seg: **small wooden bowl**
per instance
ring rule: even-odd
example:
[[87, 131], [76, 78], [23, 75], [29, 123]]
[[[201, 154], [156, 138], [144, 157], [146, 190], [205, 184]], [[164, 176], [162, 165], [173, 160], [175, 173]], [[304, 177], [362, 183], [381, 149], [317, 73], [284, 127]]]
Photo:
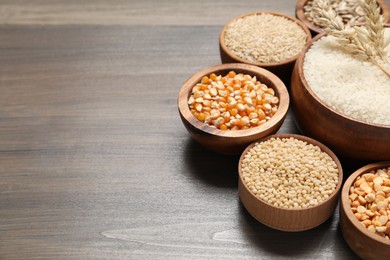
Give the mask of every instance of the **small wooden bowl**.
[[376, 234], [371, 233], [366, 228], [361, 225], [351, 210], [349, 199], [349, 191], [357, 177], [372, 170], [376, 170], [382, 168], [386, 168], [390, 166], [390, 161], [386, 161], [367, 165], [359, 169], [349, 176], [349, 177], [345, 182], [341, 194], [340, 219], [340, 226], [345, 240], [352, 250], [363, 259], [388, 259], [390, 254], [390, 241]]
[[[304, 7], [309, 0], [297, 0], [295, 14], [298, 19], [309, 28], [313, 36], [313, 37], [318, 34], [324, 32], [324, 30], [319, 27], [312, 22], [308, 21], [305, 16], [304, 13]], [[377, 2], [381, 9], [385, 22], [388, 22], [390, 19], [390, 10], [385, 1], [383, 0], [377, 0]]]
[[[290, 93], [291, 96], [295, 121], [301, 132], [325, 144], [337, 154], [344, 157], [356, 159], [369, 160], [390, 160], [390, 125], [384, 125], [368, 123], [356, 120], [348, 117], [332, 108], [323, 102], [313, 91], [310, 87], [305, 78], [303, 70], [303, 64], [305, 56], [311, 45], [308, 45], [303, 55], [297, 61], [293, 71]], [[312, 42], [314, 42], [326, 34], [322, 33], [313, 38]]]
[[248, 64], [258, 66], [267, 69], [275, 74], [284, 81], [287, 86], [290, 81], [291, 77], [292, 70], [296, 60], [302, 52], [299, 53], [292, 57], [281, 62], [275, 63], [262, 63], [250, 61], [237, 56], [226, 46], [225, 41], [225, 32], [230, 24], [236, 20], [250, 15], [269, 14], [286, 18], [294, 22], [298, 25], [303, 29], [307, 36], [306, 43], [307, 45], [311, 40], [311, 34], [307, 27], [301, 22], [297, 19], [293, 17], [281, 13], [275, 12], [253, 12], [251, 13], [247, 13], [237, 17], [228, 22], [222, 29], [220, 33], [219, 43], [220, 55], [222, 63], [235, 63], [235, 62]]
[[[236, 64], [223, 64], [207, 68], [195, 74], [184, 83], [178, 95], [178, 108], [181, 119], [184, 125], [192, 137], [196, 141], [206, 148], [224, 154], [240, 154], [245, 148], [245, 147], [255, 140], [274, 133], [278, 131], [284, 120], [288, 110], [289, 104], [289, 95], [287, 89], [282, 81], [274, 74], [264, 69], [255, 66], [244, 64]], [[217, 75], [225, 75], [230, 71], [234, 71], [237, 73], [242, 73], [254, 76], [261, 82], [274, 89], [276, 95], [279, 99], [279, 106], [277, 112], [272, 116], [270, 120], [260, 126], [244, 130], [220, 130], [210, 126], [198, 120], [191, 112], [188, 105], [188, 100], [192, 90], [193, 86], [200, 82], [203, 76], [213, 73]]]
[[[333, 214], [338, 202], [343, 175], [342, 167], [336, 155], [328, 148], [326, 146], [315, 140], [304, 136], [293, 134], [277, 134], [275, 135], [268, 136], [253, 143], [243, 152], [240, 158], [238, 167], [239, 175], [238, 188], [240, 200], [249, 213], [257, 220], [265, 225], [278, 230], [285, 231], [302, 231], [314, 228], [324, 222]], [[338, 183], [334, 192], [330, 195], [328, 199], [313, 207], [302, 209], [288, 209], [274, 206], [258, 198], [246, 185], [243, 178], [240, 165], [246, 153], [254, 146], [256, 142], [262, 142], [268, 140], [273, 137], [286, 138], [292, 137], [296, 139], [301, 140], [319, 147], [324, 152], [328, 154], [335, 162], [339, 171], [339, 176]]]

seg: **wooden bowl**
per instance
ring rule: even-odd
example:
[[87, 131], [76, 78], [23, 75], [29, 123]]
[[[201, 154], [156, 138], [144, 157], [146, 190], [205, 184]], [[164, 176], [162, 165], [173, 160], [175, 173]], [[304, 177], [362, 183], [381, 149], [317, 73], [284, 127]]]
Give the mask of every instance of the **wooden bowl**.
[[[183, 85], [178, 96], [178, 107], [181, 120], [193, 139], [206, 148], [224, 154], [240, 154], [245, 148], [248, 145], [255, 140], [274, 133], [278, 131], [284, 120], [288, 110], [289, 104], [289, 95], [287, 89], [282, 81], [274, 74], [264, 69], [255, 66], [244, 64], [236, 64], [223, 64], [207, 68], [191, 76]], [[262, 125], [248, 129], [242, 130], [220, 130], [210, 126], [198, 120], [191, 112], [188, 105], [188, 100], [192, 90], [193, 86], [200, 82], [203, 76], [213, 73], [217, 75], [225, 75], [232, 70], [238, 73], [242, 73], [257, 77], [259, 81], [274, 89], [276, 95], [279, 99], [279, 106], [277, 112], [267, 122]]]
[[315, 206], [303, 209], [288, 209], [274, 206], [260, 199], [248, 188], [244, 182], [240, 165], [246, 153], [254, 146], [256, 142], [252, 143], [241, 155], [238, 168], [239, 174], [238, 188], [240, 200], [249, 213], [257, 220], [265, 225], [278, 230], [285, 231], [302, 231], [314, 228], [324, 222], [333, 214], [338, 202], [339, 196], [339, 192], [341, 187], [343, 175], [342, 167], [336, 155], [328, 148], [326, 146], [315, 140], [301, 135], [291, 134], [275, 134], [256, 141], [261, 142], [268, 140], [273, 137], [286, 138], [292, 137], [296, 139], [301, 140], [319, 147], [324, 152], [328, 154], [335, 162], [339, 171], [339, 177], [337, 186], [334, 192], [330, 195], [328, 199]]
[[286, 18], [294, 22], [298, 25], [303, 29], [307, 36], [306, 44], [308, 44], [311, 39], [311, 33], [304, 24], [297, 19], [281, 13], [275, 12], [254, 12], [250, 13], [247, 13], [237, 17], [228, 22], [222, 29], [220, 33], [219, 42], [220, 55], [222, 63], [243, 63], [258, 66], [267, 69], [275, 74], [284, 81], [288, 87], [291, 77], [291, 75], [294, 64], [301, 52], [292, 57], [281, 62], [275, 63], [262, 63], [250, 61], [237, 56], [226, 46], [225, 41], [225, 32], [230, 24], [236, 20], [250, 15], [269, 14]]
[[[297, 0], [296, 6], [295, 15], [304, 25], [308, 27], [311, 32], [313, 36], [313, 37], [318, 34], [324, 32], [324, 30], [319, 27], [312, 22], [307, 20], [304, 14], [304, 7], [309, 0]], [[390, 20], [390, 10], [385, 1], [383, 0], [377, 0], [377, 2], [381, 9], [383, 15], [386, 22]]]
[[341, 194], [340, 217], [340, 226], [345, 240], [352, 250], [363, 259], [388, 259], [390, 254], [390, 241], [376, 234], [371, 233], [368, 229], [362, 226], [352, 212], [349, 200], [349, 191], [351, 186], [355, 181], [357, 177], [372, 170], [376, 170], [382, 168], [390, 167], [390, 161], [386, 161], [367, 165], [359, 169], [349, 176], [349, 177], [345, 182]]
[[[326, 104], [316, 95], [310, 87], [305, 78], [303, 70], [303, 64], [305, 56], [311, 45], [308, 45], [304, 53], [297, 61], [293, 71], [290, 93], [292, 101], [292, 109], [294, 113], [295, 122], [302, 133], [315, 139], [325, 144], [339, 156], [355, 159], [370, 160], [390, 160], [390, 125], [384, 125], [369, 123], [353, 119], [337, 111]], [[326, 34], [322, 33], [313, 38], [312, 42], [314, 42]]]

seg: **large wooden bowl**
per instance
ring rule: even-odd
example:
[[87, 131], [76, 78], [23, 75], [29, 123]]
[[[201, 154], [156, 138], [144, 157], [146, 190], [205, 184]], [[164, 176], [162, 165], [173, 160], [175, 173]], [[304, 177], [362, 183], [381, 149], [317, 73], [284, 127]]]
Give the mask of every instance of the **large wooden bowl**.
[[372, 233], [362, 226], [352, 212], [349, 200], [349, 191], [351, 186], [355, 181], [357, 177], [372, 170], [376, 170], [382, 168], [390, 167], [390, 161], [386, 162], [374, 163], [365, 166], [359, 169], [349, 176], [349, 177], [345, 182], [341, 194], [340, 219], [340, 226], [345, 240], [352, 250], [363, 259], [388, 259], [390, 255], [390, 241], [376, 234]]
[[227, 23], [222, 29], [220, 33], [219, 42], [220, 55], [222, 63], [243, 63], [258, 66], [267, 69], [275, 74], [285, 82], [288, 87], [289, 82], [290, 82], [292, 70], [294, 66], [295, 62], [301, 53], [301, 52], [292, 57], [280, 62], [276, 63], [262, 63], [250, 61], [240, 57], [236, 55], [226, 46], [225, 41], [225, 32], [230, 24], [236, 20], [250, 15], [269, 14], [286, 18], [294, 22], [303, 29], [307, 36], [306, 43], [308, 44], [311, 39], [311, 34], [307, 27], [301, 22], [297, 19], [293, 17], [281, 13], [275, 12], [250, 12], [236, 17]]
[[[184, 125], [193, 138], [204, 147], [217, 152], [225, 154], [239, 154], [253, 141], [263, 137], [277, 132], [284, 120], [288, 110], [289, 104], [289, 95], [287, 89], [282, 81], [274, 74], [264, 69], [255, 66], [244, 64], [223, 64], [204, 69], [190, 77], [183, 85], [178, 96], [178, 108], [181, 119]], [[192, 90], [193, 86], [200, 82], [203, 76], [213, 73], [217, 75], [225, 75], [232, 70], [238, 73], [242, 73], [254, 76], [261, 82], [274, 89], [276, 95], [279, 99], [279, 106], [277, 112], [272, 116], [270, 120], [263, 124], [263, 125], [244, 130], [220, 130], [210, 126], [198, 120], [191, 112], [188, 105], [188, 100]]]
[[[304, 24], [308, 27], [312, 34], [314, 36], [325, 31], [312, 22], [307, 20], [304, 14], [304, 7], [308, 1], [309, 0], [297, 0], [295, 14], [298, 19]], [[377, 0], [377, 2], [381, 9], [382, 15], [383, 15], [386, 22], [390, 21], [390, 10], [384, 0]]]
[[[339, 194], [343, 177], [342, 167], [336, 155], [328, 148], [326, 146], [315, 140], [301, 135], [291, 134], [276, 134], [261, 139], [251, 144], [242, 154], [239, 161], [238, 171], [239, 171], [238, 189], [240, 199], [247, 211], [257, 220], [265, 225], [278, 230], [285, 231], [302, 231], [314, 228], [326, 221], [334, 212], [339, 199]], [[335, 162], [338, 168], [339, 174], [338, 183], [334, 192], [330, 195], [328, 199], [317, 205], [306, 209], [288, 209], [274, 206], [258, 198], [246, 185], [243, 178], [240, 165], [246, 153], [254, 146], [256, 142], [260, 142], [268, 140], [273, 137], [286, 138], [294, 137], [293, 138], [301, 140], [319, 147], [324, 152], [328, 154]]]
[[[290, 93], [292, 101], [292, 106], [296, 123], [301, 132], [325, 144], [337, 154], [344, 157], [356, 159], [371, 160], [390, 160], [390, 125], [371, 124], [350, 118], [332, 108], [322, 101], [312, 90], [306, 80], [303, 70], [303, 64], [305, 56], [311, 45], [309, 45], [302, 56], [298, 59], [294, 68], [292, 77]], [[317, 40], [325, 34], [320, 34], [313, 38], [313, 42]]]

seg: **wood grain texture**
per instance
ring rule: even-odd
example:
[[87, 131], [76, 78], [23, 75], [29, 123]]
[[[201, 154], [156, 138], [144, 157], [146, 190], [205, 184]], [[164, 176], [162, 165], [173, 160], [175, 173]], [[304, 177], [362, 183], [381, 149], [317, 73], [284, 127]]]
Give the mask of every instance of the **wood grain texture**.
[[269, 1], [249, 0], [245, 1], [221, 0], [210, 1], [204, 0], [195, 1], [187, 0], [166, 0], [162, 1], [148, 0], [85, 0], [81, 1], [77, 0], [2, 0], [0, 3], [0, 24], [22, 24], [26, 25], [37, 24], [51, 25], [66, 24], [113, 24], [120, 25], [124, 24], [131, 25], [221, 25], [227, 22], [232, 17], [238, 16], [243, 13], [260, 10], [269, 11], [276, 9], [292, 16], [294, 15], [294, 3], [290, 0], [277, 0]]
[[[164, 259], [273, 258], [282, 259], [295, 258], [350, 259], [356, 257], [343, 240], [338, 225], [338, 214], [314, 230], [291, 234], [269, 229], [252, 218], [239, 202], [237, 190], [237, 171], [238, 157], [226, 157], [203, 149], [191, 139], [181, 122], [177, 109], [177, 95], [181, 86], [190, 75], [206, 67], [220, 63], [218, 48], [218, 35], [222, 24], [241, 13], [258, 9], [270, 9], [293, 15], [295, 2], [289, 0], [261, 1], [91, 1], [8, 1], [0, 0], [0, 242], [0, 259]], [[298, 133], [290, 112], [279, 133]], [[363, 162], [352, 162], [352, 168], [359, 166]]]

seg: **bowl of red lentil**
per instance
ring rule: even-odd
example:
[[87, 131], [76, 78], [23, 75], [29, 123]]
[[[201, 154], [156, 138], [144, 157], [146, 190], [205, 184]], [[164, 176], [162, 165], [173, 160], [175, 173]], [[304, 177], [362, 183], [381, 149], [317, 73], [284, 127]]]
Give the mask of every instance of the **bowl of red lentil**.
[[178, 109], [182, 122], [194, 140], [206, 148], [222, 154], [240, 154], [252, 141], [277, 132], [285, 119], [289, 106], [289, 96], [286, 86], [276, 75], [264, 69], [253, 65], [232, 63], [218, 65], [201, 70], [190, 77], [183, 85], [178, 96]]
[[[344, 24], [351, 24], [351, 25], [364, 22], [363, 16], [364, 12], [359, 5], [359, 1], [337, 0], [330, 0], [329, 2], [332, 8], [336, 14], [340, 16]], [[295, 16], [303, 23], [308, 27], [314, 36], [324, 31], [324, 28], [318, 25], [317, 18], [313, 9], [316, 5], [316, 0], [298, 0], [296, 4]], [[381, 10], [381, 13], [384, 17], [385, 21], [390, 21], [390, 10], [385, 1], [383, 0], [376, 0]]]
[[275, 12], [252, 12], [238, 16], [227, 23], [221, 30], [219, 40], [220, 54], [222, 63], [229, 63], [236, 62], [249, 64], [262, 67], [274, 73], [284, 81], [288, 87], [293, 66], [297, 58], [303, 50], [305, 46], [311, 39], [311, 33], [304, 24], [297, 19], [281, 13]]
[[389, 238], [390, 234], [390, 161], [384, 161], [370, 164], [362, 167], [351, 174], [345, 182], [341, 194], [340, 219], [340, 226], [345, 240], [352, 250], [363, 259], [387, 259], [390, 254], [390, 242]]
[[278, 230], [294, 232], [307, 230], [318, 226], [331, 217], [337, 205], [343, 176], [342, 166], [334, 153], [327, 147], [315, 140], [302, 135], [290, 134], [276, 134], [258, 140], [247, 147], [240, 157], [238, 169], [239, 175], [238, 188], [240, 200], [248, 212], [257, 220], [265, 225]]

